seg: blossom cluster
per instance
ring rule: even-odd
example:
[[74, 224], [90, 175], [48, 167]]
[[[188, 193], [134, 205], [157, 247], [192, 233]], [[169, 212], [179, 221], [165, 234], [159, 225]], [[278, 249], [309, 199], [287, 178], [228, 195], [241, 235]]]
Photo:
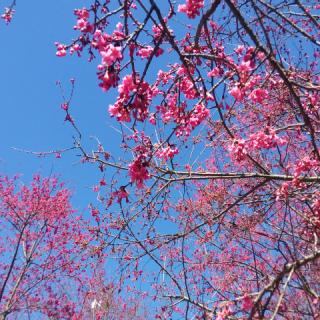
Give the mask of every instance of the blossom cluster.
[[[145, 59], [144, 58], [148, 59], [153, 51], [154, 51], [154, 48], [150, 46], [148, 46], [140, 49], [136, 54], [136, 55], [141, 57], [141, 60]], [[157, 48], [157, 50], [155, 52], [155, 56], [157, 57], [163, 54], [164, 52], [165, 51], [161, 48]]]
[[90, 17], [90, 12], [85, 8], [82, 9], [84, 10], [78, 10], [76, 9], [74, 13], [78, 16], [77, 26], [74, 26], [74, 30], [80, 29], [79, 30], [83, 33], [88, 33], [86, 32], [92, 33], [94, 29], [94, 25], [89, 23], [87, 19], [91, 18]]
[[280, 146], [284, 146], [287, 142], [284, 138], [280, 137], [277, 135], [275, 130], [271, 127], [267, 127], [264, 131], [260, 131], [251, 135], [250, 134], [249, 146], [252, 148], [259, 149], [263, 148], [268, 150], [272, 148], [276, 147], [276, 145]]
[[117, 196], [118, 198], [117, 202], [120, 203], [121, 203], [122, 199], [126, 199], [127, 204], [129, 202], [128, 198], [129, 194], [126, 190], [124, 186], [121, 186], [118, 191], [112, 192], [112, 197], [114, 200]]
[[2, 16], [1, 14], [1, 18], [5, 19], [6, 24], [8, 25], [8, 24], [12, 18], [14, 14], [14, 10], [10, 9], [5, 7], [5, 12]]
[[144, 181], [145, 181], [151, 178], [151, 177], [147, 169], [149, 165], [147, 161], [148, 153], [150, 152], [150, 148], [146, 146], [138, 146], [140, 145], [136, 146], [134, 151], [135, 155], [135, 157], [132, 162], [132, 163], [129, 164], [129, 171], [130, 181], [136, 183], [138, 189], [140, 189], [144, 187]]
[[[120, 94], [115, 104], [109, 106], [109, 110], [111, 117], [117, 116], [117, 121], [131, 122], [131, 111], [134, 118], [139, 121], [144, 121], [149, 115], [149, 111], [148, 106], [153, 94], [156, 94], [152, 89], [147, 82], [141, 81], [138, 78], [134, 79], [133, 75], [128, 75], [124, 77], [121, 85], [119, 85], [118, 91]], [[129, 95], [134, 92], [133, 96]]]
[[229, 315], [231, 315], [233, 310], [232, 309], [230, 305], [231, 304], [226, 304], [228, 305], [223, 306], [222, 310], [217, 314], [216, 320], [223, 320], [227, 319]]
[[186, 4], [180, 5], [178, 7], [178, 12], [182, 12], [187, 14], [188, 18], [193, 19], [198, 15], [198, 16], [200, 15], [200, 11], [199, 10], [203, 8], [204, 5], [204, 1], [202, 0], [187, 0]]
[[308, 156], [306, 157], [305, 157], [298, 162], [294, 169], [294, 177], [298, 177], [304, 172], [310, 171], [312, 168], [314, 169], [319, 167], [319, 163], [318, 160], [314, 159], [312, 159]]
[[210, 111], [205, 106], [201, 105], [196, 105], [196, 108], [195, 106], [194, 111], [187, 121], [192, 127], [196, 127], [199, 125], [206, 119], [210, 116]]
[[[249, 98], [255, 102], [262, 103], [267, 97], [268, 91], [259, 87], [255, 89], [254, 88], [258, 83], [258, 81], [264, 79], [260, 76], [253, 76], [249, 77], [250, 73], [251, 73], [255, 66], [255, 62], [252, 58], [252, 55], [255, 49], [254, 47], [249, 47], [246, 52], [240, 65], [236, 66], [236, 73], [239, 78], [239, 82], [235, 82], [232, 88], [229, 92], [237, 101], [241, 101], [248, 95]], [[213, 77], [222, 75], [222, 70], [217, 67], [209, 72], [207, 76]], [[242, 53], [245, 49], [244, 46], [240, 46], [234, 50], [238, 54], [238, 58], [242, 57]], [[260, 54], [259, 59], [264, 57]], [[251, 90], [251, 94], [246, 92]], [[234, 62], [229, 59], [230, 63]]]
[[169, 158], [173, 159], [171, 158], [175, 157], [173, 156], [179, 153], [179, 150], [175, 147], [171, 147], [169, 146], [165, 148], [160, 148], [162, 149], [158, 150], [156, 154], [159, 158], [163, 158], [165, 160], [163, 161], [168, 161]]
[[229, 151], [235, 159], [236, 161], [240, 161], [244, 159], [246, 157], [247, 153], [246, 149], [245, 148], [245, 140], [238, 140], [233, 143], [229, 149]]

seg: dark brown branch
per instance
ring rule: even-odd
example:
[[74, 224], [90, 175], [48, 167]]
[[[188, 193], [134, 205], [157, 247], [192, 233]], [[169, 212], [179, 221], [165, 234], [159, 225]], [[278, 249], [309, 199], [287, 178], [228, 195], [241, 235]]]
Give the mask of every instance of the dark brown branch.
[[271, 290], [275, 287], [277, 287], [284, 277], [291, 272], [299, 269], [310, 262], [314, 261], [320, 257], [320, 251], [316, 251], [315, 253], [305, 257], [304, 259], [298, 260], [292, 263], [289, 263], [285, 264], [282, 270], [269, 284], [265, 286], [261, 292], [258, 295], [254, 301], [254, 303], [255, 307], [253, 307], [249, 316], [248, 320], [254, 319], [253, 318], [256, 308], [259, 304], [265, 293]]
[[213, 13], [214, 13], [221, 1], [222, 0], [214, 0], [214, 1], [211, 6], [208, 10], [202, 17], [197, 29], [195, 37], [195, 45], [194, 43], [195, 48], [197, 48], [199, 43], [199, 40], [201, 33], [202, 28], [205, 23]]

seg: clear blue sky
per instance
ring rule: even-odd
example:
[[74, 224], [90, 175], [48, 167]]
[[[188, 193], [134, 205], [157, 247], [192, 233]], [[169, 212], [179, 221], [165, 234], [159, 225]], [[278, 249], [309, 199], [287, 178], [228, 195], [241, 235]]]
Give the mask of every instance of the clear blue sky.
[[[75, 54], [60, 58], [55, 55], [56, 49], [54, 42], [68, 44], [81, 33], [72, 29], [77, 20], [73, 10], [91, 6], [91, 1], [77, 0], [61, 1], [63, 0], [47, 1], [35, 0], [31, 2], [17, 1], [14, 18], [7, 26], [1, 18], [0, 29], [1, 52], [0, 65], [1, 70], [0, 79], [0, 107], [1, 112], [0, 143], [1, 173], [7, 172], [11, 176], [19, 171], [25, 175], [21, 179], [24, 183], [28, 183], [41, 166], [43, 176], [49, 175], [53, 165], [53, 172], [63, 173], [63, 181], [72, 179], [77, 186], [73, 204], [80, 208], [93, 201], [96, 196], [92, 191], [83, 187], [91, 187], [99, 181], [102, 176], [96, 165], [80, 164], [73, 166], [71, 165], [79, 160], [75, 156], [77, 152], [63, 153], [61, 159], [56, 159], [53, 155], [40, 158], [31, 154], [20, 153], [11, 149], [13, 147], [21, 149], [36, 151], [47, 151], [72, 147], [74, 130], [69, 123], [63, 124], [65, 113], [60, 107], [62, 99], [60, 88], [55, 85], [55, 81], [61, 81], [67, 99], [71, 89], [70, 78], [76, 78], [74, 96], [69, 109], [83, 135], [83, 141], [88, 150], [95, 149], [96, 143], [89, 139], [90, 135], [100, 137], [111, 150], [118, 147], [120, 141], [116, 139], [115, 132], [106, 125], [106, 121], [112, 122], [109, 116], [108, 107], [116, 97], [115, 93], [104, 94], [99, 87], [96, 72], [100, 58], [88, 63], [88, 56], [85, 52], [81, 59]], [[2, 5], [9, 5], [9, 1]]]

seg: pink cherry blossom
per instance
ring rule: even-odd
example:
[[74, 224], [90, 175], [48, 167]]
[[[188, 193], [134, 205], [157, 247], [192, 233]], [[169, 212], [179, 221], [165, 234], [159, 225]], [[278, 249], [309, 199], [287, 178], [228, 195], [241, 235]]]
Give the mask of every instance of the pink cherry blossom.
[[232, 90], [228, 92], [238, 101], [242, 101], [243, 100], [245, 95], [243, 89], [241, 89], [237, 86], [234, 86]]
[[240, 161], [244, 160], [247, 154], [247, 151], [245, 147], [245, 141], [243, 140], [238, 140], [240, 141], [235, 141], [229, 149], [229, 151], [232, 156], [236, 161]]
[[178, 8], [178, 12], [183, 12], [187, 14], [188, 18], [193, 19], [197, 16], [196, 15], [200, 16], [200, 12], [199, 10], [203, 8], [204, 2], [203, 0], [187, 0], [187, 3], [182, 5], [179, 5]]
[[116, 26], [119, 31], [123, 28], [123, 23], [122, 25], [119, 21], [118, 24]]
[[136, 54], [137, 56], [141, 56], [141, 60], [145, 58], [147, 59], [153, 51], [153, 48], [151, 46], [147, 46], [149, 47], [141, 48]]
[[111, 43], [108, 47], [107, 51], [101, 51], [100, 53], [102, 56], [102, 64], [106, 64], [109, 66], [111, 66], [117, 59], [122, 60], [123, 57], [120, 51], [120, 47], [114, 47]]
[[278, 136], [275, 131], [272, 127], [267, 127], [265, 131], [267, 132], [264, 132], [261, 131], [251, 135], [250, 136], [249, 146], [253, 148], [261, 149], [262, 148], [268, 149], [273, 148], [277, 145], [279, 146], [283, 146], [288, 142], [283, 138]]
[[260, 103], [267, 97], [267, 90], [263, 89], [257, 89], [253, 91], [252, 91], [250, 95], [249, 94], [249, 98], [250, 98], [254, 101]]
[[100, 190], [100, 186], [94, 186], [93, 189], [94, 192], [98, 192]]
[[65, 49], [65, 45], [60, 44], [56, 44], [58, 48], [58, 51], [56, 53], [57, 56], [61, 57], [66, 56], [67, 53]]
[[168, 161], [169, 158], [173, 158], [174, 156], [175, 155], [179, 153], [179, 151], [176, 147], [172, 148], [168, 146], [169, 147], [163, 148], [162, 148], [159, 150], [158, 150], [156, 155], [160, 158], [162, 158], [165, 160], [163, 161]]
[[14, 14], [14, 10], [7, 8], [5, 8], [5, 14], [1, 15], [1, 18], [5, 19], [6, 25], [8, 25], [8, 24], [11, 20]]
[[252, 307], [253, 303], [252, 299], [247, 295], [246, 295], [243, 297], [241, 309], [243, 310], [250, 311]]

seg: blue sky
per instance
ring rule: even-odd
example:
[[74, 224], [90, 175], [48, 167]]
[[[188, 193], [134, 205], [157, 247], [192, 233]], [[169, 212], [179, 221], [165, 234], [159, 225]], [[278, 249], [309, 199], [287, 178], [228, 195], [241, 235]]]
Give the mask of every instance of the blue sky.
[[75, 78], [75, 92], [69, 109], [83, 135], [83, 142], [90, 150], [96, 147], [96, 143], [89, 139], [90, 135], [104, 139], [107, 143], [111, 150], [119, 145], [114, 132], [105, 123], [110, 120], [108, 112], [108, 106], [115, 97], [115, 93], [104, 94], [99, 87], [96, 74], [98, 61], [87, 62], [88, 57], [86, 53], [80, 59], [76, 54], [62, 58], [56, 57], [56, 51], [55, 42], [69, 44], [72, 39], [78, 36], [80, 32], [72, 30], [77, 20], [73, 9], [91, 5], [91, 1], [75, 0], [42, 1], [38, 0], [30, 2], [17, 2], [13, 19], [7, 26], [1, 18], [0, 29], [0, 39], [2, 46], [0, 63], [1, 73], [0, 77], [1, 99], [0, 156], [2, 160], [1, 173], [7, 172], [11, 176], [19, 171], [25, 175], [20, 179], [27, 184], [31, 179], [32, 175], [41, 168], [43, 177], [49, 175], [52, 169], [56, 173], [63, 173], [63, 180], [73, 179], [77, 192], [73, 202], [78, 207], [84, 207], [97, 196], [92, 191], [83, 187], [91, 187], [100, 180], [101, 174], [96, 166], [80, 164], [73, 166], [79, 159], [75, 156], [78, 152], [69, 152], [62, 154], [62, 159], [56, 159], [53, 155], [39, 158], [35, 155], [23, 153], [10, 149], [13, 147], [26, 150], [39, 151], [43, 152], [71, 147], [73, 142], [72, 136], [76, 133], [69, 123], [63, 124], [65, 113], [59, 106], [63, 102], [60, 87], [55, 85], [55, 81], [61, 81], [67, 100], [70, 94], [71, 88], [70, 78]]

